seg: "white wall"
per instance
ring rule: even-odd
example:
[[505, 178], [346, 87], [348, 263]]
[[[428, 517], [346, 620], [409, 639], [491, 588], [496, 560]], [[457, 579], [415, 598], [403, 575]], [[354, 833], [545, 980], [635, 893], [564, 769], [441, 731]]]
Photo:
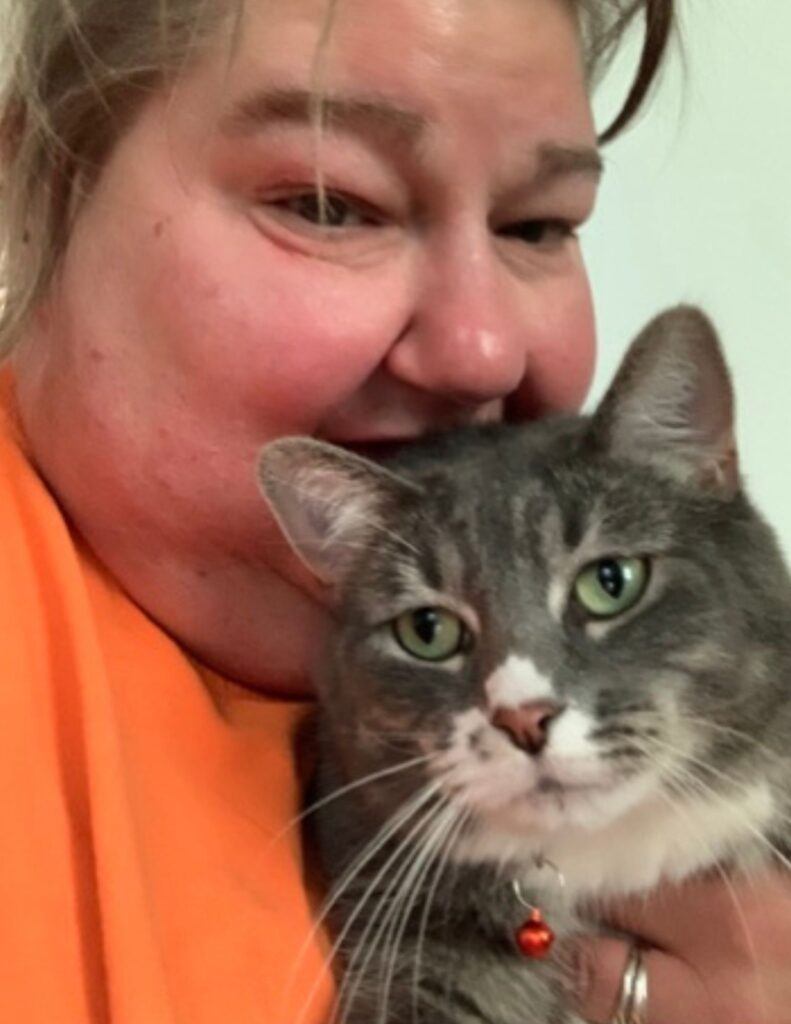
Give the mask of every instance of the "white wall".
[[[591, 399], [601, 395], [629, 338], [661, 307], [685, 301], [701, 304], [719, 327], [736, 384], [738, 434], [743, 468], [751, 494], [778, 531], [786, 552], [791, 555], [791, 61], [791, 2], [787, 0], [678, 0], [682, 15], [683, 60], [677, 47], [648, 111], [627, 135], [604, 149], [606, 169], [597, 212], [582, 235], [595, 293], [600, 339], [600, 359]], [[623, 52], [597, 92], [596, 106], [601, 128], [623, 97], [637, 55], [634, 45]]]

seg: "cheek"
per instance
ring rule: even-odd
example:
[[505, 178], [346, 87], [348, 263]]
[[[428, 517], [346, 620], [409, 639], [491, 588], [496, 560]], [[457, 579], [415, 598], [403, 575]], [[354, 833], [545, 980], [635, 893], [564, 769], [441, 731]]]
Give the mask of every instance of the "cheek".
[[525, 315], [530, 337], [526, 363], [526, 374], [522, 384], [508, 400], [508, 418], [514, 420], [536, 419], [547, 414], [578, 410], [586, 395], [592, 379], [596, 350], [594, 313], [587, 273], [580, 262], [572, 275], [557, 281], [548, 281], [539, 286], [531, 297]]
[[288, 251], [258, 237], [254, 228], [242, 223], [231, 241], [205, 249], [204, 238], [224, 238], [222, 231], [203, 230], [198, 238], [172, 239], [175, 250], [159, 269], [171, 281], [166, 291], [149, 275], [146, 301], [137, 305], [148, 310], [153, 336], [159, 334], [177, 368], [184, 388], [211, 408], [230, 407], [236, 419], [245, 418], [251, 428], [266, 435], [312, 432], [331, 410], [347, 401], [375, 371], [387, 350], [399, 316], [399, 289], [389, 275], [382, 280]]

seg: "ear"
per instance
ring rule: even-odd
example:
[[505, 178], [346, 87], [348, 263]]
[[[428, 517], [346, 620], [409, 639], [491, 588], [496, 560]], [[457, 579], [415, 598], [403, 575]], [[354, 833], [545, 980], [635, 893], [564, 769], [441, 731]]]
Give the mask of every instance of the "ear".
[[704, 314], [694, 307], [680, 306], [661, 314], [648, 324], [629, 349], [609, 389], [595, 413], [591, 425], [591, 436], [595, 445], [616, 457], [644, 464], [648, 463], [673, 477], [729, 499], [739, 488], [733, 417], [733, 393], [728, 372], [714, 327]]
[[370, 461], [327, 443], [304, 437], [291, 437], [277, 440], [265, 446], [260, 455], [258, 466], [258, 479], [264, 495], [282, 531], [295, 552], [315, 575], [327, 583], [339, 583], [360, 548], [370, 544], [377, 531], [395, 535], [385, 522], [385, 514], [389, 511], [391, 524], [399, 506], [421, 492], [418, 487]]

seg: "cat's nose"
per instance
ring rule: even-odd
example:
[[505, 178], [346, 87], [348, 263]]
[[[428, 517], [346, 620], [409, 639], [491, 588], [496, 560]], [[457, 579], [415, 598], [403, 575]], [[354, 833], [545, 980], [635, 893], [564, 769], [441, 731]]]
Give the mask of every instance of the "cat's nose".
[[564, 711], [564, 704], [549, 700], [539, 700], [525, 703], [515, 708], [496, 708], [491, 717], [491, 721], [494, 726], [507, 734], [515, 745], [534, 755], [539, 753], [547, 744], [550, 724]]

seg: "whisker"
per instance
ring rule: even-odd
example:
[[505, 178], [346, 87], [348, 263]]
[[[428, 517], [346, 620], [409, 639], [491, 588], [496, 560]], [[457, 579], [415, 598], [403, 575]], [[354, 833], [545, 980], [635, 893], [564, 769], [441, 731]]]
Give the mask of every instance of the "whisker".
[[743, 730], [707, 719], [700, 716], [685, 714], [685, 720], [698, 724], [704, 729], [715, 732], [733, 736], [752, 745], [784, 765], [788, 762], [785, 757], [769, 747], [758, 737], [751, 735]]
[[[744, 782], [694, 756], [666, 741], [654, 737], [646, 741], [646, 754], [651, 757], [654, 752], [647, 747], [659, 747], [666, 752], [674, 755], [673, 759], [663, 765], [666, 781], [671, 784], [674, 775], [677, 782], [684, 780], [686, 784], [695, 786], [698, 793], [715, 800], [733, 810], [733, 805], [724, 794], [720, 793], [697, 775], [683, 768], [684, 762], [700, 767], [734, 788], [744, 790], [745, 786]], [[791, 861], [757, 828], [743, 814], [741, 823], [745, 830], [754, 836], [762, 846], [766, 847], [774, 858], [791, 870]], [[778, 813], [778, 819], [785, 821], [789, 820], [786, 815]]]
[[382, 779], [425, 763], [429, 761], [433, 755], [428, 754], [419, 756], [364, 776], [352, 782], [333, 791], [329, 794], [305, 808], [288, 822], [272, 839], [270, 845], [280, 841], [290, 831], [312, 814], [338, 799], [357, 789]]
[[386, 937], [383, 958], [390, 949], [390, 961], [380, 993], [380, 1024], [386, 1024], [388, 1002], [396, 966], [396, 958], [413, 909], [436, 856], [441, 850], [446, 836], [453, 828], [458, 816], [458, 810], [452, 805], [445, 809], [444, 814], [423, 844], [423, 858], [416, 858], [409, 876], [405, 879], [400, 891], [406, 896], [407, 889], [412, 888], [412, 894], [403, 901], [403, 910], [393, 915], [391, 926]]
[[[743, 816], [742, 826], [758, 840], [760, 844], [767, 848], [773, 857], [777, 858], [784, 867], [791, 869], [791, 861], [755, 826]], [[732, 806], [726, 797], [710, 786], [697, 776], [689, 774], [687, 782], [696, 786], [697, 791], [708, 798], [716, 800], [732, 809]]]
[[[332, 909], [365, 865], [374, 858], [399, 829], [405, 826], [435, 794], [442, 784], [438, 780], [423, 787], [390, 818], [364, 846], [360, 852], [352, 861], [335, 884], [297, 954], [286, 989], [288, 993], [295, 983], [297, 970], [304, 957], [315, 941], [318, 934]], [[322, 982], [321, 974], [309, 990], [296, 1024], [301, 1024]], [[334, 945], [325, 960], [325, 969], [329, 971], [340, 944], [346, 935], [342, 935]], [[385, 870], [389, 867], [393, 858], [385, 864]], [[397, 848], [397, 854], [408, 839]]]
[[[332, 956], [336, 955], [358, 916], [382, 880], [404, 853], [404, 858], [375, 905], [381, 908], [397, 888], [420, 851], [417, 841], [420, 833], [429, 831], [433, 825], [433, 820], [442, 810], [447, 798], [443, 798], [440, 803], [431, 806], [418, 822], [402, 840], [370, 883], [347, 920], [333, 947]], [[364, 976], [365, 970], [376, 949], [377, 944], [387, 924], [390, 910], [379, 921], [375, 912], [371, 914], [355, 944], [354, 951], [345, 964], [344, 976], [338, 995], [335, 1014], [346, 1005], [351, 1006]], [[358, 959], [371, 931], [378, 923], [378, 928], [361, 970], [357, 970]], [[349, 986], [351, 978], [355, 978], [350, 991]]]
[[433, 904], [440, 881], [444, 876], [448, 860], [460, 835], [473, 813], [470, 809], [464, 809], [443, 839], [444, 849], [436, 865], [435, 871], [426, 896], [424, 909], [419, 923], [413, 971], [412, 992], [413, 1018], [417, 1021], [419, 988], [420, 984], [423, 949], [428, 922]]
[[[732, 787], [738, 789], [745, 790], [745, 782], [737, 777], [675, 746], [667, 741], [652, 737], [650, 743], [659, 746], [674, 756], [674, 761], [681, 760], [698, 767]], [[722, 801], [727, 799], [711, 787], [706, 785], [702, 780], [698, 781], [705, 786], [707, 794], [715, 795]], [[777, 810], [777, 818], [791, 825], [791, 817]]]

